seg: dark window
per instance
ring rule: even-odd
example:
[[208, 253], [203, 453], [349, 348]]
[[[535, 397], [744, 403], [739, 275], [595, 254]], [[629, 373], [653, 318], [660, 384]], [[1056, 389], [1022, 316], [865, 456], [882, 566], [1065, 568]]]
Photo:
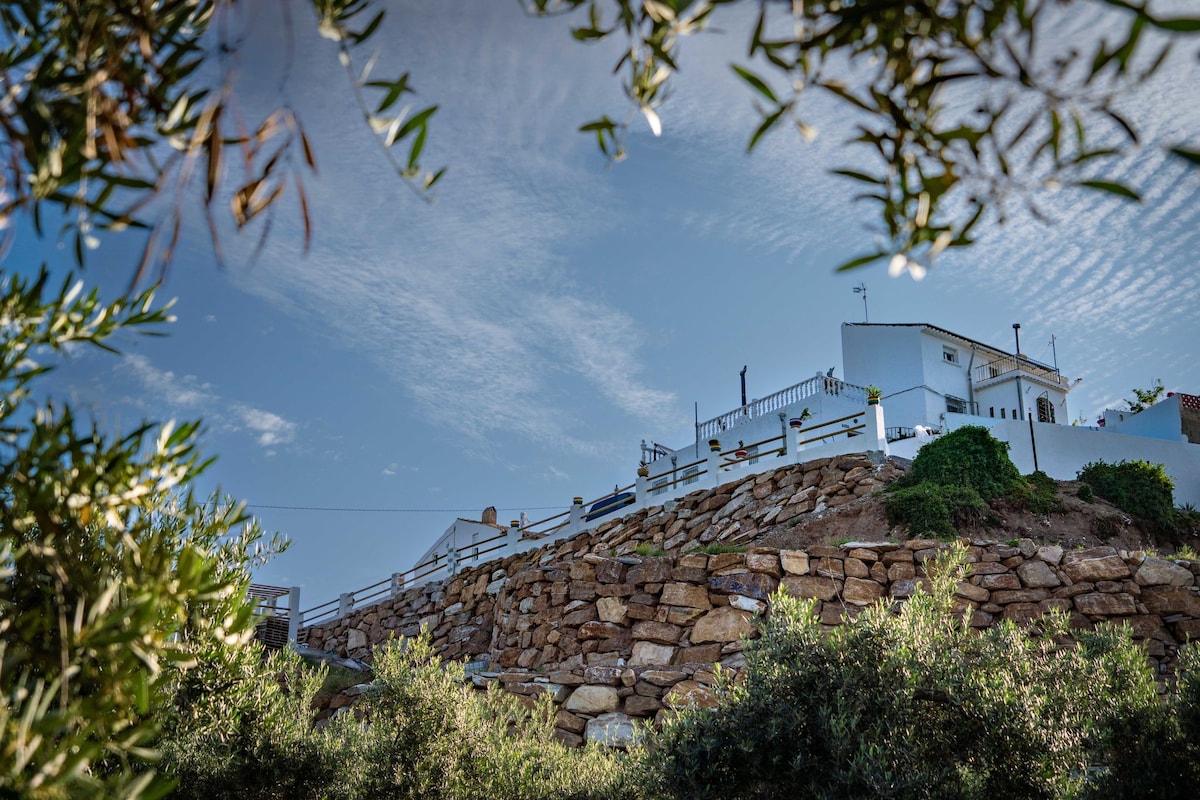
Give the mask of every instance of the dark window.
[[964, 399], [948, 395], [946, 397], [946, 411], [952, 413], [966, 413], [966, 403]]
[[989, 411], [990, 417], [994, 418], [995, 416], [995, 408], [993, 407], [989, 407]]
[[1006, 419], [1006, 409], [1002, 408], [1000, 413], [1001, 419]]
[[1048, 423], [1055, 423], [1055, 412], [1054, 405], [1049, 398], [1044, 396], [1037, 398], [1037, 418], [1039, 422]]
[[1018, 416], [1017, 409], [1012, 409], [1012, 419], [1017, 420]]

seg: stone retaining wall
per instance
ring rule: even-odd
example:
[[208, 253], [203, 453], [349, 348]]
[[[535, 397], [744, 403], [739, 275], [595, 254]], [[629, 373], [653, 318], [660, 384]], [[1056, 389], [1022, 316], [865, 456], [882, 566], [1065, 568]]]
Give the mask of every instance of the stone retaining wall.
[[896, 477], [902, 471], [892, 463], [877, 464], [863, 454], [824, 459], [749, 476], [713, 489], [694, 492], [676, 501], [604, 522], [592, 531], [524, 553], [477, 565], [463, 560], [461, 572], [454, 578], [403, 591], [399, 595], [335, 620], [304, 628], [300, 638], [310, 646], [357, 658], [368, 655], [371, 647], [394, 635], [414, 636], [423, 627], [430, 632], [434, 646], [450, 660], [490, 653], [499, 597], [509, 578], [533, 567], [578, 560], [589, 554], [631, 558], [639, 546], [659, 548], [670, 555], [709, 544], [747, 542], [768, 528], [833, 508], [870, 493]]
[[[929, 539], [900, 543], [851, 543], [802, 551], [753, 548], [744, 553], [701, 554], [638, 559], [587, 554], [576, 560], [529, 567], [512, 576], [495, 592], [492, 637], [488, 653], [493, 671], [471, 676], [478, 687], [498, 681], [508, 691], [528, 697], [548, 692], [558, 704], [558, 736], [569, 745], [591, 740], [622, 744], [633, 731], [632, 719], [651, 718], [678, 703], [712, 704], [713, 664], [737, 673], [743, 665], [742, 648], [758, 634], [755, 612], [769, 613], [769, 595], [780, 586], [797, 596], [814, 598], [822, 624], [834, 626], [876, 601], [901, 602], [919, 589], [925, 562], [947, 545]], [[1069, 613], [1073, 627], [1086, 628], [1102, 622], [1128, 623], [1160, 673], [1172, 672], [1181, 642], [1200, 635], [1200, 563], [1172, 561], [1103, 547], [1071, 551], [1022, 539], [1016, 546], [980, 541], [968, 546], [969, 572], [958, 588], [956, 599], [974, 627], [987, 627], [1004, 618], [1026, 625], [1054, 607]]]

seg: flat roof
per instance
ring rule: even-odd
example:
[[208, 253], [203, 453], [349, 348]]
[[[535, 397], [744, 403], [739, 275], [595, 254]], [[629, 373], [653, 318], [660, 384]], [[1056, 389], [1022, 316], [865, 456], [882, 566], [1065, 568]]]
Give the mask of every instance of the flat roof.
[[[1015, 356], [1011, 352], [970, 338], [929, 323], [859, 323], [845, 322], [843, 326], [862, 327], [888, 327], [923, 328], [938, 332], [944, 335], [994, 352], [1006, 356]], [[1053, 372], [1057, 371], [1055, 367], [1040, 362], [1022, 354], [1014, 354], [1021, 360]]]

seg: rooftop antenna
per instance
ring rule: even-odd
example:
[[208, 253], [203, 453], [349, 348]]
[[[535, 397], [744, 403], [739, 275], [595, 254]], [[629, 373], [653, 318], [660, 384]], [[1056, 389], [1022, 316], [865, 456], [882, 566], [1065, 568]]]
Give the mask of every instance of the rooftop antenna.
[[867, 287], [865, 283], [861, 282], [858, 286], [853, 287], [853, 292], [862, 295], [864, 306], [864, 322], [869, 324], [869, 315], [867, 303]]

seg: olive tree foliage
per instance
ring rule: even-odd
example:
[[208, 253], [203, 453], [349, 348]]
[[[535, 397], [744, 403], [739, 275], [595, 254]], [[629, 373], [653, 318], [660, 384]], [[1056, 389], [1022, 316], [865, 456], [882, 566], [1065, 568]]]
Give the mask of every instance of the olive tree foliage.
[[[304, 178], [318, 169], [314, 149], [291, 99], [286, 77], [279, 88], [279, 105], [271, 109], [248, 108], [238, 100], [235, 85], [247, 15], [255, 4], [244, 0], [68, 0], [15, 0], [0, 7], [0, 222], [7, 223], [16, 212], [29, 212], [40, 234], [46, 207], [64, 220], [60, 238], [69, 239], [81, 265], [99, 230], [146, 229], [145, 249], [133, 280], [134, 286], [153, 268], [168, 263], [179, 238], [189, 198], [198, 194], [220, 260], [220, 230], [230, 219], [239, 231], [258, 221], [259, 246], [267, 239], [280, 197], [294, 191], [308, 246], [312, 229]], [[314, 21], [326, 37], [335, 40], [340, 61], [351, 74], [356, 96], [386, 155], [402, 177], [424, 191], [442, 174], [425, 172], [419, 163], [432, 106], [417, 111], [393, 105], [411, 91], [406, 74], [394, 80], [372, 79], [369, 64], [355, 65], [359, 49], [378, 29], [384, 12], [368, 17], [366, 0], [311, 0]], [[289, 28], [293, 23], [288, 0], [260, 3], [259, 13], [276, 13]], [[409, 145], [406, 157], [392, 156], [391, 148], [404, 141]]]
[[165, 310], [154, 307], [151, 293], [107, 303], [67, 281], [55, 291], [44, 271], [35, 280], [9, 276], [0, 285], [0, 569], [0, 795], [40, 798], [133, 797], [158, 794], [169, 785], [140, 765], [155, 757], [156, 713], [168, 699], [165, 666], [187, 667], [208, 652], [247, 641], [257, 620], [246, 592], [251, 564], [282, 546], [278, 540], [266, 542], [238, 505], [194, 499], [188, 486], [206, 465], [196, 448], [197, 424], [143, 426], [114, 438], [77, 418], [70, 407], [40, 398], [38, 381], [64, 351], [87, 346], [111, 349], [111, 338], [125, 331], [153, 331], [169, 319]]
[[[1077, 796], [1114, 773], [1136, 782], [1136, 763], [1148, 761], [1157, 744], [1115, 737], [1119, 725], [1136, 717], [1157, 724], [1160, 706], [1154, 679], [1128, 629], [1101, 626], [1091, 631], [1069, 629], [1065, 614], [1047, 615], [1032, 633], [1008, 622], [980, 631], [972, 629], [955, 592], [965, 573], [965, 551], [960, 548], [936, 563], [926, 562], [925, 590], [895, 607], [878, 603], [833, 629], [824, 629], [811, 601], [776, 593], [761, 638], [748, 644], [743, 679], [719, 685], [718, 706], [690, 709], [667, 722], [649, 757], [650, 796], [745, 798], [1049, 798]], [[1192, 767], [1163, 764], [1163, 772], [1187, 773]], [[1144, 745], [1140, 761], [1129, 756]]]
[[[769, 130], [789, 123], [807, 140], [818, 132], [807, 105], [814, 92], [831, 96], [855, 125], [854, 164], [832, 170], [862, 190], [856, 197], [878, 211], [875, 249], [840, 266], [848, 269], [891, 257], [889, 271], [923, 277], [924, 267], [944, 249], [971, 245], [977, 223], [990, 211], [1002, 221], [1016, 203], [1045, 219], [1037, 201], [1040, 190], [1066, 184], [1137, 198], [1135, 189], [1101, 177], [1102, 165], [1128, 154], [1140, 143], [1137, 122], [1119, 110], [1119, 93], [1149, 77], [1163, 62], [1174, 40], [1200, 32], [1200, 17], [1169, 17], [1154, 13], [1146, 0], [760, 0], [758, 21], [749, 40], [748, 63], [732, 67], [756, 97], [761, 118], [748, 139], [751, 150]], [[578, 12], [587, 16], [573, 31], [582, 42], [621, 37], [628, 43], [616, 65], [634, 113], [641, 112], [656, 136], [662, 128], [658, 110], [681, 63], [682, 41], [720, 23], [719, 9], [741, 0], [523, 0], [531, 12], [542, 15]], [[1117, 36], [1065, 44], [1054, 39], [1053, 27], [1066, 14], [1096, 6], [1112, 7]], [[632, 114], [619, 123], [605, 115], [581, 128], [596, 135], [601, 151], [620, 160]], [[956, 91], [978, 96], [972, 108], [952, 110], [947, 100]], [[1200, 163], [1200, 151], [1176, 142], [1173, 151], [1188, 163]], [[1172, 36], [1153, 38], [1153, 29]]]
[[[1023, 206], [1041, 218], [1040, 191], [1063, 183], [1137, 198], [1136, 190], [1104, 178], [1101, 170], [1139, 145], [1138, 120], [1119, 111], [1119, 94], [1157, 70], [1172, 43], [1193, 47], [1200, 17], [1168, 17], [1141, 0], [759, 0], [759, 20], [750, 37], [747, 63], [733, 67], [757, 100], [761, 119], [748, 124], [751, 149], [771, 130], [789, 123], [806, 139], [818, 132], [807, 101], [815, 92], [833, 97], [856, 124], [855, 162], [834, 171], [862, 190], [858, 197], [878, 210], [874, 249], [841, 266], [849, 268], [891, 257], [890, 270], [920, 276], [939, 251], [971, 244], [978, 223]], [[249, 108], [239, 101], [235, 82], [249, 13], [275, 14], [289, 31], [296, 25], [289, 0], [66, 0], [16, 0], [0, 7], [0, 181], [0, 222], [25, 209], [39, 225], [46, 205], [61, 212], [80, 263], [101, 229], [146, 228], [146, 245], [134, 281], [170, 261], [190, 199], [198, 195], [220, 259], [220, 231], [230, 219], [238, 230], [256, 226], [261, 248], [282, 198], [294, 193], [307, 247], [313, 233], [304, 178], [317, 170], [316, 151], [292, 99], [286, 70], [278, 88], [276, 108]], [[517, 0], [531, 15], [580, 14], [574, 36], [585, 42], [622, 36], [628, 45], [617, 64], [632, 110], [620, 123], [605, 116], [583, 126], [611, 159], [625, 156], [625, 134], [637, 112], [659, 133], [659, 109], [681, 64], [682, 41], [719, 23], [724, 7], [750, 0]], [[364, 120], [375, 134], [383, 160], [423, 195], [444, 173], [425, 169], [421, 160], [435, 105], [406, 103], [413, 91], [408, 71], [394, 77], [373, 75], [385, 12], [383, 0], [310, 0], [311, 20], [334, 47]], [[1117, 35], [1064, 45], [1054, 40], [1054, 24], [1065, 14], [1093, 7], [1110, 8]], [[1200, 162], [1200, 146], [1176, 141], [1171, 149], [1188, 163]], [[946, 100], [956, 92], [979, 100], [966, 110]]]

